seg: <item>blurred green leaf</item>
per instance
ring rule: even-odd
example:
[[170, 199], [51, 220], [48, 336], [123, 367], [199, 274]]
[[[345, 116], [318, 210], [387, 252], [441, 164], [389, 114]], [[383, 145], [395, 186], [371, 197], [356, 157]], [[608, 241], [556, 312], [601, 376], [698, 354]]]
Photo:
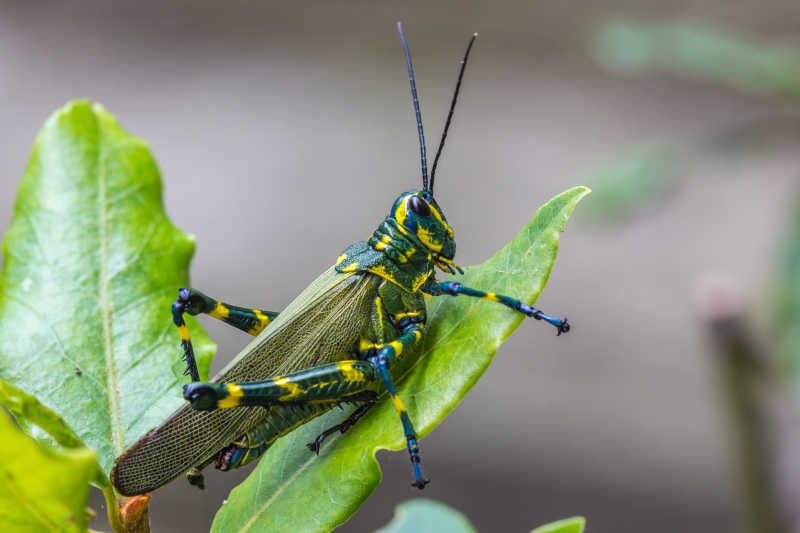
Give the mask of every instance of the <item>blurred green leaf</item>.
[[532, 531], [531, 533], [583, 533], [585, 526], [585, 518], [581, 517], [572, 517], [570, 518], [564, 519], [541, 526]]
[[773, 288], [776, 305], [772, 322], [782, 359], [788, 366], [793, 375], [798, 398], [800, 398], [800, 198], [796, 198], [793, 213], [788, 225], [787, 234], [783, 241], [779, 266]]
[[[219, 532], [270, 531], [327, 531], [348, 519], [379, 483], [381, 474], [375, 455], [379, 449], [405, 450], [405, 440], [398, 416], [390, 402], [383, 401], [370, 411], [359, 424], [345, 434], [336, 434], [330, 437], [319, 456], [309, 453], [305, 445], [324, 429], [341, 420], [343, 414], [331, 412], [299, 428], [276, 442], [245, 481], [233, 490], [215, 518], [211, 531]], [[396, 374], [405, 378], [399, 386], [399, 392], [420, 435], [425, 436], [455, 407], [487, 368], [500, 344], [510, 336], [523, 319], [518, 313], [496, 304], [471, 298], [438, 297], [429, 302], [429, 317], [421, 351], [404, 358]], [[559, 195], [542, 207], [516, 237], [492, 258], [480, 265], [467, 268], [466, 275], [454, 278], [467, 285], [516, 296], [529, 303], [534, 302], [544, 287], [556, 258], [560, 235], [573, 208], [590, 191], [583, 187], [576, 187]], [[552, 335], [553, 331], [529, 320], [528, 327], [539, 328], [540, 335]], [[429, 465], [435, 465], [436, 458], [428, 457]]]
[[395, 516], [390, 523], [374, 533], [476, 533], [474, 529], [466, 517], [458, 511], [444, 504], [428, 499], [414, 499], [398, 505], [395, 510]]
[[80, 532], [86, 530], [89, 483], [96, 471], [97, 463], [94, 454], [84, 447], [62, 451], [58, 451], [41, 447], [17, 428], [7, 414], [0, 412], [0, 471], [3, 481], [0, 485], [0, 522], [4, 531], [23, 532]]
[[595, 60], [604, 67], [622, 72], [664, 71], [690, 75], [743, 90], [767, 94], [782, 94], [800, 97], [800, 48], [782, 43], [761, 43], [719, 28], [692, 22], [661, 22], [651, 23], [629, 20], [616, 20], [600, 26], [590, 43], [590, 52]]
[[661, 200], [675, 189], [677, 176], [673, 154], [662, 146], [647, 146], [628, 154], [623, 155], [603, 165], [599, 165], [586, 172], [580, 181], [588, 183], [593, 191], [592, 200], [584, 211], [595, 218], [602, 219], [619, 219], [635, 214], [651, 205], [655, 201]]
[[[171, 323], [170, 306], [179, 287], [188, 285], [188, 264], [194, 248], [194, 240], [174, 227], [163, 211], [160, 174], [145, 143], [125, 133], [110, 114], [98, 105], [82, 101], [69, 104], [49, 118], [38, 135], [17, 195], [12, 222], [4, 241], [4, 266], [0, 281], [0, 379], [34, 397], [64, 420], [77, 438], [97, 452], [100, 465], [107, 474], [116, 455], [182, 404], [179, 383], [182, 371], [178, 338]], [[196, 323], [192, 324], [193, 338], [202, 367], [206, 373], [214, 347]], [[26, 417], [25, 404], [5, 394], [6, 405], [19, 416]], [[52, 428], [50, 423], [32, 416], [30, 422]]]

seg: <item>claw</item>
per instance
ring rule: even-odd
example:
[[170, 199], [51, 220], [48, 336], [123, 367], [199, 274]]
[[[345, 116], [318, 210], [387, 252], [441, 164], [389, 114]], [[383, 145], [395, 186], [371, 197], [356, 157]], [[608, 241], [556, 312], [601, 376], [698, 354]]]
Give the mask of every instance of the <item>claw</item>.
[[557, 336], [559, 336], [563, 333], [566, 333], [570, 331], [571, 327], [566, 317], [563, 317], [565, 318], [561, 320], [561, 322], [557, 327]]
[[413, 481], [415, 482], [411, 483], [412, 486], [421, 490], [425, 488], [426, 485], [430, 483], [430, 479], [426, 479], [422, 478], [424, 479]]
[[306, 445], [309, 450], [313, 453], [315, 453], [318, 457], [320, 450], [320, 443], [316, 441], [312, 442], [310, 442]]

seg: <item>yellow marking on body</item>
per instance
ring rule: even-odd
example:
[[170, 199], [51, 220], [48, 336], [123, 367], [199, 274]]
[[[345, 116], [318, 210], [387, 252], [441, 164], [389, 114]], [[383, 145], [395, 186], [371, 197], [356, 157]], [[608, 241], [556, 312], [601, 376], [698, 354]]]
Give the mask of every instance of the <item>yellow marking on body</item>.
[[380, 296], [376, 296], [374, 303], [378, 317], [379, 323], [382, 327], [384, 323], [384, 318], [383, 314], [382, 303]]
[[296, 397], [300, 395], [306, 391], [296, 383], [292, 382], [290, 378], [286, 377], [282, 378], [277, 378], [272, 381], [277, 385], [288, 392], [284, 395], [277, 398], [280, 401], [286, 401]]
[[401, 341], [393, 341], [388, 344], [395, 350], [395, 355], [398, 356], [402, 353], [404, 347]]
[[218, 400], [217, 407], [221, 409], [231, 408], [238, 406], [240, 398], [243, 396], [243, 392], [240, 386], [233, 384], [226, 384], [228, 395], [223, 398]]
[[252, 310], [259, 322], [259, 323], [249, 330], [248, 331], [249, 334], [256, 335], [259, 333], [271, 322], [269, 318], [263, 313], [257, 309]]
[[410, 235], [408, 231], [401, 225], [399, 225], [397, 229], [403, 234], [403, 235], [408, 237]]
[[421, 311], [410, 311], [412, 312], [399, 313], [394, 315], [395, 320], [400, 320], [407, 317], [413, 317], [421, 315]]
[[400, 286], [399, 282], [396, 279], [391, 272], [390, 272], [382, 265], [378, 265], [371, 267], [368, 271], [390, 281]]
[[419, 330], [414, 330], [413, 333], [415, 337], [416, 341], [418, 341], [421, 339], [422, 335], [421, 331]]
[[342, 272], [354, 272], [358, 270], [359, 262], [355, 262], [342, 269]]
[[491, 301], [497, 302], [501, 301], [500, 300], [495, 293], [490, 292], [486, 294], [486, 295], [484, 298]]
[[403, 200], [398, 206], [395, 212], [395, 218], [399, 225], [403, 226], [405, 219], [407, 218], [406, 203], [408, 199], [411, 195], [407, 195]]
[[423, 296], [425, 300], [428, 300], [432, 298], [432, 295], [427, 293], [423, 293]]
[[349, 361], [342, 361], [337, 363], [338, 370], [342, 373], [344, 377], [347, 382], [361, 382], [365, 381], [365, 377], [364, 373], [360, 370], [354, 368], [353, 362]]
[[394, 395], [393, 397], [392, 395], [392, 402], [395, 408], [398, 412], [402, 413], [406, 411], [406, 409], [402, 401], [398, 395]]
[[217, 302], [215, 309], [210, 312], [208, 316], [221, 320], [227, 319], [230, 315], [230, 311], [225, 305], [220, 302]]
[[343, 261], [347, 259], [347, 255], [345, 252], [338, 257], [336, 261], [335, 266], [339, 266]]
[[449, 237], [454, 238], [454, 233], [452, 229], [449, 225], [444, 219], [440, 212], [432, 205], [429, 204], [432, 212], [434, 216], [445, 228]]
[[417, 236], [419, 239], [426, 247], [435, 252], [440, 252], [444, 244], [433, 238], [433, 233], [425, 228], [419, 227], [417, 231]]
[[[383, 265], [377, 265], [368, 269], [367, 271], [387, 280], [398, 286], [405, 291], [409, 292], [409, 288], [401, 284], [392, 273], [387, 270]], [[430, 271], [421, 274], [412, 280], [412, 285], [410, 289], [411, 292], [416, 292], [427, 280], [431, 273]], [[351, 267], [347, 267], [343, 272], [349, 272]]]
[[182, 341], [188, 341], [190, 340], [190, 336], [188, 328], [186, 325], [180, 325], [182, 326], [178, 326], [178, 329], [179, 335]]
[[374, 246], [376, 250], [381, 251], [385, 249], [386, 248], [386, 244], [382, 242], [378, 242]]
[[432, 273], [432, 270], [427, 272], [423, 272], [412, 281], [412, 291], [414, 292], [418, 291], [421, 286], [426, 282]]

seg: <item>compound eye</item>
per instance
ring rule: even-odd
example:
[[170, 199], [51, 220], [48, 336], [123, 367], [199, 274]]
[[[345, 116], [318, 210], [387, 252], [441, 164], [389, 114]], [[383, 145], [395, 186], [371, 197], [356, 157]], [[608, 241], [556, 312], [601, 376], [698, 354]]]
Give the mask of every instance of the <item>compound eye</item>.
[[421, 217], [428, 217], [431, 213], [429, 205], [423, 199], [418, 196], [411, 196], [409, 200], [409, 206], [412, 212], [417, 215]]

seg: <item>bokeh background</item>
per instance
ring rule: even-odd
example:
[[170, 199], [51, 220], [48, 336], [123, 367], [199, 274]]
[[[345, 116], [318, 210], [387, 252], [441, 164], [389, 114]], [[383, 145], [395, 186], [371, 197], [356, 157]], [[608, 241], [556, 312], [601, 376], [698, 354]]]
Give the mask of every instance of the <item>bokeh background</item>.
[[[8, 226], [16, 188], [38, 127], [50, 113], [71, 98], [86, 97], [102, 102], [130, 132], [148, 141], [162, 169], [166, 209], [176, 225], [197, 236], [192, 285], [230, 302], [280, 310], [348, 245], [369, 235], [399, 192], [419, 186], [418, 150], [404, 61], [393, 23], [402, 19], [411, 46], [430, 150], [436, 146], [463, 50], [472, 31], [480, 32], [437, 180], [437, 197], [457, 232], [459, 264], [485, 260], [521, 228], [540, 204], [570, 186], [586, 183], [597, 191], [579, 206], [564, 235], [558, 261], [538, 306], [556, 315], [568, 315], [575, 329], [563, 338], [538, 323], [523, 324], [464, 402], [421, 444], [432, 483], [424, 495], [460, 508], [481, 531], [528, 531], [542, 522], [579, 513], [588, 517], [590, 532], [696, 532], [745, 530], [750, 513], [742, 446], [753, 426], [740, 423], [724, 371], [727, 362], [707, 319], [740, 309], [773, 368], [782, 369], [774, 336], [776, 295], [780, 296], [781, 257], [791, 239], [800, 164], [800, 51], [800, 3], [793, 1], [606, 0], [595, 2], [154, 2], [0, 1], [0, 233]], [[152, 501], [153, 531], [205, 531], [221, 501], [246, 472], [210, 476], [208, 490], [200, 493], [179, 481], [157, 492]], [[767, 380], [770, 443], [763, 452], [780, 481], [774, 491], [784, 514], [792, 509], [794, 411], [781, 369]], [[389, 521], [395, 504], [418, 495], [409, 485], [408, 459], [404, 453], [382, 454], [384, 482], [340, 531], [369, 531]], [[208, 319], [207, 328], [220, 347], [214, 369], [222, 367], [248, 340]]]

